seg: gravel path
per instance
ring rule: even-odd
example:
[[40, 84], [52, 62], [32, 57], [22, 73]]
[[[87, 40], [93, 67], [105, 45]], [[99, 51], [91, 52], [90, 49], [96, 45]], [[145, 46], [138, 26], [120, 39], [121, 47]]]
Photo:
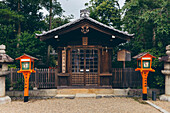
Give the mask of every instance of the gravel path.
[[151, 101], [152, 103], [164, 109], [169, 112], [170, 112], [170, 102], [165, 101], [161, 101], [159, 100], [157, 101]]
[[38, 100], [31, 100], [27, 103], [25, 103], [22, 101], [15, 101], [11, 102], [13, 103], [0, 105], [0, 113], [160, 113], [159, 111], [152, 107], [147, 104], [142, 104], [138, 102], [133, 99], [129, 98], [103, 98], [99, 99], [91, 98], [76, 98], [74, 99], [58, 99]]

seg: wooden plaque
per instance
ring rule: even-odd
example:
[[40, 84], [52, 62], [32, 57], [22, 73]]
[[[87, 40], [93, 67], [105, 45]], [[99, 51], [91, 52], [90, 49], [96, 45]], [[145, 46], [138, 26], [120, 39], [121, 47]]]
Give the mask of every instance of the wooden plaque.
[[62, 50], [62, 73], [66, 73], [66, 50]]
[[88, 37], [82, 37], [82, 45], [88, 45]]

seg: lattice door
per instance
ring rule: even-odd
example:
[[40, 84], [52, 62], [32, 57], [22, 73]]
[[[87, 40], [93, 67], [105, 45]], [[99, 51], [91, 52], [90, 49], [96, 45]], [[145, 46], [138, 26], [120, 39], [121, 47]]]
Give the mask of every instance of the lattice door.
[[72, 49], [71, 66], [72, 64], [72, 85], [97, 85], [98, 68], [98, 50], [96, 49], [79, 49], [75, 48], [77, 49]]
[[87, 49], [89, 50], [85, 50], [85, 60], [86, 70], [85, 77], [86, 85], [97, 85], [98, 68], [98, 50], [92, 49]]

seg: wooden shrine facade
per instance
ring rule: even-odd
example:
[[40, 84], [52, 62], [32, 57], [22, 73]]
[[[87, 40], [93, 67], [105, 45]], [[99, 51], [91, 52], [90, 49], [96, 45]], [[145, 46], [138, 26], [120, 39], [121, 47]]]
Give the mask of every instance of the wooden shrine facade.
[[37, 38], [38, 38], [43, 41], [50, 45], [57, 50], [58, 54], [58, 79], [57, 79], [60, 86], [96, 86], [107, 85], [111, 85], [113, 84], [109, 82], [112, 80], [112, 64], [113, 48], [121, 43], [125, 43], [126, 41], [131, 39], [134, 36], [132, 34], [128, 34], [103, 24], [89, 17], [87, 16], [89, 15], [85, 15], [79, 19], [49, 31], [45, 32], [41, 34], [36, 34]]

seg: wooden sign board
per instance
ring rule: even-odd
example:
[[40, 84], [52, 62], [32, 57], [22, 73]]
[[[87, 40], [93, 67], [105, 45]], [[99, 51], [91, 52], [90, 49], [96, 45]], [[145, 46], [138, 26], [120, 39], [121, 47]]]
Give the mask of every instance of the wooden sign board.
[[126, 50], [120, 50], [119, 52], [118, 50], [117, 57], [117, 61], [131, 61], [131, 52]]
[[66, 50], [62, 50], [62, 73], [66, 73]]
[[82, 37], [82, 45], [88, 45], [88, 37]]

